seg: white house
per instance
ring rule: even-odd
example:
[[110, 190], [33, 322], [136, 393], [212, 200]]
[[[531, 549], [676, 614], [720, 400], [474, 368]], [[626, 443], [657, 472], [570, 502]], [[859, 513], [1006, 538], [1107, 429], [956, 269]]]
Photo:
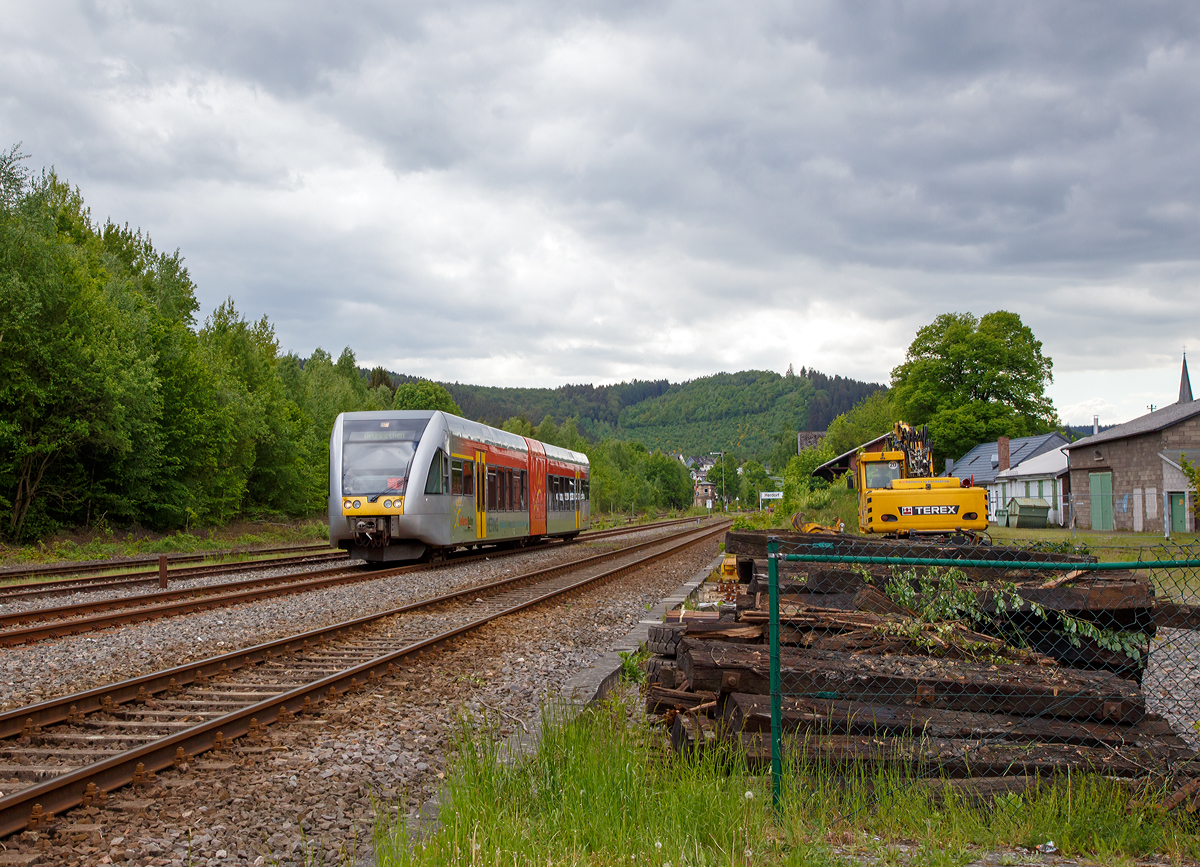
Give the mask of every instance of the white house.
[[1061, 526], [1065, 524], [1064, 489], [1068, 475], [1068, 460], [1066, 454], [1059, 449], [1053, 449], [1024, 460], [1015, 466], [997, 473], [995, 479], [987, 485], [989, 500], [989, 509], [994, 516], [997, 509], [1006, 508], [1012, 497], [1036, 497], [1046, 500], [1051, 507], [1047, 517], [1047, 523]]

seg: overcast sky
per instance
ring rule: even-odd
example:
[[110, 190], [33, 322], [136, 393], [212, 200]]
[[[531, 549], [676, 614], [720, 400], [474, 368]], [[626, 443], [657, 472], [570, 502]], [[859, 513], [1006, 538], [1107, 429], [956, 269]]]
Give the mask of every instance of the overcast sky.
[[461, 2], [401, 3], [8, 2], [0, 18], [0, 146], [20, 142], [33, 167], [50, 166], [81, 189], [95, 216], [143, 227], [161, 248], [183, 251], [206, 314], [229, 295], [247, 317], [269, 316], [285, 351], [354, 348], [361, 363], [439, 379], [498, 385], [553, 385], [641, 378], [689, 379], [722, 370], [800, 366], [886, 383], [917, 329], [941, 312], [1013, 310], [1033, 329], [1054, 361], [1053, 399], [1067, 422], [1121, 422], [1177, 399], [1181, 351], [1194, 348], [1200, 372], [1200, 4], [1184, 2], [666, 3]]

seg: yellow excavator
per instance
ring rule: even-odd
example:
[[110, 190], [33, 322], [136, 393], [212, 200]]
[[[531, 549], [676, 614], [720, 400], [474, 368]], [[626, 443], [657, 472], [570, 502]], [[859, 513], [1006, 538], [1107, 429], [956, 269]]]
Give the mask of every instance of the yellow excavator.
[[988, 528], [988, 511], [986, 490], [973, 486], [972, 481], [949, 477], [936, 477], [933, 473], [931, 444], [927, 427], [916, 428], [897, 421], [881, 452], [860, 451], [856, 456], [853, 483], [858, 493], [860, 533], [893, 536], [972, 536]]

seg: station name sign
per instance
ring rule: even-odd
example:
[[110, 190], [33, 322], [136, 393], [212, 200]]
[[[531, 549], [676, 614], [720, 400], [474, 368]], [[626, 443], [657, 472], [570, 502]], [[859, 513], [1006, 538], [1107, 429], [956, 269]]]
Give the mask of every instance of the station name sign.
[[779, 500], [783, 499], [783, 491], [776, 491], [774, 492], [760, 492], [760, 500]]

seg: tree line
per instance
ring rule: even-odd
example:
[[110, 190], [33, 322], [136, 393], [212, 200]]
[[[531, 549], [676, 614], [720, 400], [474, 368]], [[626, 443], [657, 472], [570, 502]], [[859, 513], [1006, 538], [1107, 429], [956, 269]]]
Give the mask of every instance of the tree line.
[[[324, 511], [328, 488], [328, 439], [339, 412], [420, 407], [462, 411], [440, 385], [408, 378], [398, 383], [381, 368], [364, 374], [348, 346], [336, 359], [319, 347], [305, 359], [282, 351], [267, 317], [247, 319], [229, 299], [198, 324], [196, 289], [179, 252], [158, 251], [147, 234], [110, 221], [95, 222], [80, 193], [51, 171], [31, 173], [15, 147], [0, 153], [0, 537], [16, 540], [40, 539], [65, 526], [104, 528], [139, 525], [159, 530], [223, 524], [237, 518], [316, 515]], [[685, 499], [679, 474], [669, 460], [630, 443], [583, 443], [573, 423], [560, 426], [539, 427], [553, 441], [589, 452], [596, 464], [595, 491], [619, 507], [691, 504], [690, 482]]]
[[[508, 388], [441, 382], [467, 416], [497, 426], [518, 415], [537, 420], [549, 416], [560, 424], [573, 417], [579, 432], [592, 441], [610, 438], [638, 441], [649, 449], [696, 457], [721, 448], [768, 464], [774, 458], [780, 439], [793, 438], [797, 430], [823, 430], [834, 419], [883, 386], [801, 368], [800, 372], [747, 371], [719, 374], [674, 384], [664, 380], [637, 380], [610, 385], [572, 384], [554, 388]], [[411, 378], [399, 373], [383, 372], [399, 383]]]

